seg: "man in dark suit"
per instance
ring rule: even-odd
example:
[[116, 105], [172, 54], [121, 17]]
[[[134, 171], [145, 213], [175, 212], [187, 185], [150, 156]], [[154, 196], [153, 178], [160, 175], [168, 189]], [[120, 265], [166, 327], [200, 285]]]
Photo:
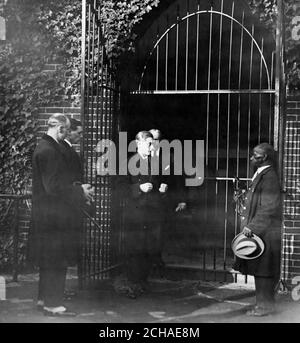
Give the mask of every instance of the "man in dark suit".
[[65, 139], [60, 142], [63, 148], [63, 152], [67, 160], [68, 166], [68, 172], [70, 176], [72, 183], [77, 182], [82, 183], [83, 179], [83, 170], [82, 165], [79, 154], [77, 152], [74, 147], [74, 145], [79, 144], [81, 140], [83, 132], [83, 128], [81, 122], [73, 118], [69, 118], [70, 122], [70, 128], [68, 133]]
[[[64, 155], [67, 162], [67, 170], [68, 180], [71, 184], [78, 185], [83, 184], [83, 170], [81, 160], [79, 155], [75, 149], [73, 145], [79, 144], [81, 140], [83, 132], [83, 128], [81, 122], [73, 118], [69, 118], [70, 122], [70, 128], [68, 133], [65, 139], [60, 142], [62, 149]], [[70, 249], [74, 254], [73, 260], [75, 265], [76, 260], [77, 262], [78, 268], [80, 268], [80, 262], [79, 264], [80, 254], [80, 243], [82, 235], [83, 219], [82, 212], [82, 208], [77, 208], [72, 217], [70, 223]], [[76, 291], [68, 290], [66, 289], [64, 293], [66, 299], [69, 299], [76, 295]], [[80, 273], [79, 269], [77, 272]]]
[[39, 295], [38, 293], [39, 305], [43, 308], [45, 315], [58, 316], [76, 315], [68, 310], [63, 304], [63, 299], [65, 280], [67, 268], [73, 262], [74, 253], [70, 244], [70, 224], [77, 206], [88, 201], [93, 201], [93, 195], [90, 189], [90, 185], [75, 185], [69, 181], [67, 161], [61, 150], [60, 142], [65, 138], [68, 132], [70, 125], [69, 119], [65, 116], [61, 114], [53, 114], [48, 121], [48, 131], [40, 140], [33, 154], [33, 174], [32, 197], [32, 213], [33, 219], [31, 231], [29, 237], [29, 249], [30, 257], [35, 265], [39, 266]]
[[[160, 228], [160, 247], [155, 262], [160, 269], [164, 269], [164, 262], [162, 256], [164, 242], [166, 238], [166, 234], [168, 231], [172, 231], [174, 223], [174, 212], [179, 212], [185, 210], [187, 206], [186, 199], [186, 195], [184, 183], [184, 179], [182, 175], [175, 175], [174, 155], [167, 148], [166, 152], [160, 145], [162, 134], [159, 129], [152, 129], [149, 131], [153, 137], [153, 142], [152, 144], [153, 148], [151, 152], [152, 164], [157, 164], [157, 170], [163, 183], [166, 184], [167, 192], [163, 200], [164, 206], [164, 216], [163, 216]], [[166, 165], [164, 165], [164, 160], [170, 162]], [[165, 157], [161, 157], [163, 153]]]
[[281, 198], [279, 181], [274, 167], [275, 163], [275, 153], [273, 147], [267, 143], [262, 143], [255, 147], [251, 159], [251, 163], [256, 169], [251, 185], [245, 197], [245, 202], [241, 216], [241, 230], [247, 237], [251, 237], [253, 233], [258, 235], [265, 243], [265, 252], [259, 257], [252, 260], [245, 260], [237, 258], [234, 268], [235, 269], [246, 275], [254, 275], [256, 291], [256, 306], [246, 313], [252, 316], [263, 316], [272, 313], [275, 309], [275, 290], [280, 278], [280, 261], [281, 239]]
[[125, 211], [124, 215], [125, 225], [125, 273], [130, 285], [127, 296], [135, 298], [145, 290], [145, 285], [155, 258], [160, 250], [160, 227], [164, 213], [164, 207], [163, 200], [167, 191], [167, 185], [163, 183], [160, 175], [151, 175], [151, 153], [153, 137], [149, 131], [141, 131], [136, 135], [137, 153], [131, 157], [128, 163], [128, 174], [125, 176], [119, 176], [118, 185], [118, 190], [121, 194], [120, 195], [125, 201]]

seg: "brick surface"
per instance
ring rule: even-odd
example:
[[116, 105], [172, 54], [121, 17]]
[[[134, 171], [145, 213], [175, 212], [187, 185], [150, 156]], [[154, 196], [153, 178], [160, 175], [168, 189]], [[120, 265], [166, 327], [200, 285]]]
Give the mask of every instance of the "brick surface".
[[284, 237], [282, 247], [282, 262], [284, 278], [287, 284], [291, 284], [293, 276], [300, 275], [300, 190], [300, 113], [300, 95], [292, 95], [287, 98], [286, 115], [286, 125], [284, 153], [284, 170], [285, 174], [284, 183], [284, 187], [288, 193], [284, 200], [283, 209], [283, 214], [284, 218], [283, 225], [283, 231]]

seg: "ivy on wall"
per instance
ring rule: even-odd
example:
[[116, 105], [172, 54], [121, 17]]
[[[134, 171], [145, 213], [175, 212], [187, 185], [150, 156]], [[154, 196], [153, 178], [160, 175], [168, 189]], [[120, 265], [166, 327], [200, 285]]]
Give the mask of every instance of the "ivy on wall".
[[[283, 0], [284, 11], [283, 16], [284, 14], [285, 38], [286, 67], [287, 85], [290, 91], [296, 90], [300, 90], [300, 17], [300, 0]], [[261, 22], [275, 35], [277, 15], [277, 0], [249, 0], [249, 5], [254, 15], [258, 16]]]

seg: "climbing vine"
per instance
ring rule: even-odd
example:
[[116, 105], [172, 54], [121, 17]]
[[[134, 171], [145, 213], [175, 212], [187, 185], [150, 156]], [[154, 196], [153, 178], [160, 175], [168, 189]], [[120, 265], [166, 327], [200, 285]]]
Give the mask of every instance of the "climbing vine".
[[[286, 73], [287, 83], [289, 90], [300, 90], [300, 53], [299, 55], [300, 47], [300, 5], [299, 0], [284, 0], [283, 3], [284, 10], [283, 17], [284, 15], [285, 39], [286, 67]], [[275, 35], [277, 15], [277, 0], [248, 0], [251, 9], [254, 14], [259, 17], [260, 21], [264, 23], [269, 30]]]
[[[36, 116], [39, 107], [61, 101], [78, 103], [80, 90], [81, 52], [81, 0], [9, 0], [0, 15], [6, 19], [8, 26], [8, 38], [6, 43], [0, 43], [0, 120], [1, 124], [0, 133], [0, 193], [23, 193], [30, 182], [31, 174], [31, 156], [35, 143], [35, 137], [38, 130]], [[113, 58], [117, 66], [121, 67], [123, 53], [134, 51], [135, 36], [134, 29], [143, 19], [144, 15], [148, 13], [159, 4], [160, 0], [102, 0], [103, 6], [101, 12], [102, 32], [108, 58]], [[287, 79], [290, 90], [300, 90], [300, 13], [299, 0], [284, 0], [286, 24], [285, 28], [287, 67]], [[276, 25], [277, 9], [276, 0], [247, 0], [253, 13], [273, 32]], [[56, 71], [49, 73], [43, 72], [45, 63], [56, 63], [61, 66]], [[0, 224], [4, 213], [6, 204], [0, 201]]]

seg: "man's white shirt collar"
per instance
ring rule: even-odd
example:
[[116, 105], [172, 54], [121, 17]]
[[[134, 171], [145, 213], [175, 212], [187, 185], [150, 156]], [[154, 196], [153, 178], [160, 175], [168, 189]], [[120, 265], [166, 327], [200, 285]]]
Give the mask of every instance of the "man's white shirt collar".
[[66, 142], [71, 148], [72, 146], [71, 142], [66, 139], [63, 140]]
[[259, 174], [264, 170], [270, 167], [272, 165], [267, 165], [265, 166], [259, 167], [255, 173], [252, 178], [252, 183], [258, 174]]
[[59, 141], [51, 135], [50, 136], [47, 132], [46, 135], [50, 137], [54, 140], [59, 144]]

